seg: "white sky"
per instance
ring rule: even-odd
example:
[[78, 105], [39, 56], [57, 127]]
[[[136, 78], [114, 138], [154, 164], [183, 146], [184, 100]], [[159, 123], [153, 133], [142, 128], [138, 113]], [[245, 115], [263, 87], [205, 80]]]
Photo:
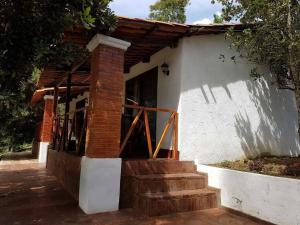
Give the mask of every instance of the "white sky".
[[[110, 5], [111, 9], [116, 13], [114, 14], [121, 16], [125, 16], [135, 18], [147, 18], [149, 13], [149, 6], [157, 1], [155, 0], [114, 0]], [[213, 14], [217, 13], [221, 11], [221, 6], [218, 4], [211, 5], [211, 0], [190, 0], [191, 4], [187, 8], [186, 17], [187, 15], [187, 23], [192, 24], [196, 22], [199, 23], [207, 23], [212, 22]]]

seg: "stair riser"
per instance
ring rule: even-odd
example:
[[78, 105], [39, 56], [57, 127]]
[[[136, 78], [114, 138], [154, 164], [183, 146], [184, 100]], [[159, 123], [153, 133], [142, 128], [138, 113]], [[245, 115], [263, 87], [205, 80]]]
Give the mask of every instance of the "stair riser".
[[220, 194], [219, 190], [208, 187], [208, 180], [206, 174], [198, 173], [193, 162], [166, 160], [133, 160], [129, 161], [123, 161], [122, 168], [121, 186], [120, 207], [123, 208], [130, 208], [132, 207], [150, 216], [156, 216], [173, 213], [200, 210], [204, 209], [215, 208], [220, 205]]
[[151, 174], [165, 174], [174, 173], [172, 174], [179, 173], [192, 173], [196, 171], [196, 166], [191, 162], [169, 161], [148, 161], [144, 160], [146, 161], [127, 161], [123, 162], [122, 167], [122, 176], [146, 175]]
[[159, 199], [150, 199], [143, 197], [137, 197], [134, 207], [136, 210], [140, 210], [149, 216], [157, 216], [164, 215], [172, 213], [192, 211], [213, 208], [217, 208], [219, 205], [219, 197], [217, 193], [211, 194], [199, 196], [188, 198], [181, 198]]
[[128, 208], [132, 208], [135, 197], [134, 188], [134, 178], [130, 176], [125, 176], [127, 177], [122, 176], [121, 178], [120, 193], [120, 199], [119, 206], [121, 209]]
[[153, 193], [162, 192], [176, 191], [187, 190], [192, 190], [206, 188], [207, 186], [207, 181], [206, 177], [203, 177], [199, 178], [195, 178], [173, 179], [164, 179], [154, 180], [148, 179], [150, 180], [145, 180], [135, 179], [133, 184], [135, 193], [145, 193], [149, 192]]

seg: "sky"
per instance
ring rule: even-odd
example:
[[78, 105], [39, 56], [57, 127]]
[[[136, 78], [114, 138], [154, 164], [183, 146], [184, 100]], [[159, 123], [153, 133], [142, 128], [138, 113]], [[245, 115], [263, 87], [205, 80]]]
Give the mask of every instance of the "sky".
[[[204, 24], [211, 23], [213, 18], [213, 14], [218, 14], [221, 10], [221, 4], [216, 4], [212, 5], [210, 0], [190, 0], [191, 4], [187, 8], [186, 14], [187, 18], [186, 24]], [[114, 0], [110, 4], [110, 8], [114, 11], [116, 15], [129, 17], [136, 18], [147, 18], [149, 13], [149, 6], [158, 0]]]

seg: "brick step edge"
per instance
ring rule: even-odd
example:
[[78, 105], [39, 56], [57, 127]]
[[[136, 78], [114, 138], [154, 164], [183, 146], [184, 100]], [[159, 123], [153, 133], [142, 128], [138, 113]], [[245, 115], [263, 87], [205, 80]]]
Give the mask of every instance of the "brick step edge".
[[172, 174], [154, 174], [138, 175], [132, 176], [135, 178], [139, 180], [160, 180], [165, 179], [169, 180], [184, 179], [205, 179], [208, 177], [207, 174], [195, 173], [176, 173]]
[[139, 197], [154, 199], [170, 199], [177, 198], [175, 199], [188, 198], [199, 197], [214, 194], [220, 194], [220, 190], [215, 188], [210, 187], [206, 188], [193, 190], [191, 190], [176, 191], [166, 192], [148, 193], [138, 194], [138, 198]]

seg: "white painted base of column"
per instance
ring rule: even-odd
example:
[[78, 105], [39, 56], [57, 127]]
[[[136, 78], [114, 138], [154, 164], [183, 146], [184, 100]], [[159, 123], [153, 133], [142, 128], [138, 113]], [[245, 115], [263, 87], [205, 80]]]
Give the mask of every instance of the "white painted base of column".
[[38, 160], [39, 163], [46, 163], [47, 159], [47, 154], [48, 150], [49, 142], [40, 142], [39, 145]]
[[82, 157], [81, 168], [80, 182], [79, 199], [79, 205], [82, 210], [87, 214], [91, 214], [103, 212], [116, 211], [119, 209], [120, 181], [121, 177], [121, 164], [122, 160], [119, 158], [108, 159], [106, 158], [94, 158]]

